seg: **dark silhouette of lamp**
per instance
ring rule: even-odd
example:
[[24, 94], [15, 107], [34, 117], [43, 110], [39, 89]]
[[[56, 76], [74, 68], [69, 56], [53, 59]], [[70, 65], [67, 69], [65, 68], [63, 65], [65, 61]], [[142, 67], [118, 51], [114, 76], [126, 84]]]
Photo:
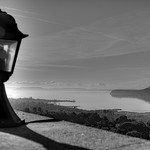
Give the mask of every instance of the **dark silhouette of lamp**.
[[16, 23], [14, 18], [10, 15], [0, 10], [0, 127], [13, 127], [22, 125], [26, 121], [20, 119], [16, 114], [10, 104], [6, 94], [5, 89], [4, 82], [6, 82], [13, 73], [16, 62], [19, 49], [22, 39], [28, 36], [29, 35], [24, 34], [21, 32], [19, 30]]

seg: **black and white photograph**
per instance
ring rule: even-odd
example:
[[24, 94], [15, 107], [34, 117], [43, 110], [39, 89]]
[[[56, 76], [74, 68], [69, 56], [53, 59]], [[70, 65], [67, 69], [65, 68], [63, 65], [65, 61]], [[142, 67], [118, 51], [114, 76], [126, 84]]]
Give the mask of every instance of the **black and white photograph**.
[[150, 150], [150, 0], [0, 0], [0, 150]]

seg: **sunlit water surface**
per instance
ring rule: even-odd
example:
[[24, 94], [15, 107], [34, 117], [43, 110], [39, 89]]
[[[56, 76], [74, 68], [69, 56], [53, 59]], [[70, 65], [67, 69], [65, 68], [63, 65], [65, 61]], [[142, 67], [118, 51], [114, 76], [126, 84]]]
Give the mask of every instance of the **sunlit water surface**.
[[121, 109], [126, 111], [139, 112], [150, 112], [150, 103], [144, 101], [139, 99], [133, 98], [116, 98], [111, 96], [109, 91], [69, 91], [49, 90], [17, 90], [13, 91], [10, 89], [7, 90], [8, 97], [20, 98], [27, 97], [46, 99], [68, 100], [74, 100], [77, 102], [73, 103], [70, 102], [66, 103], [67, 102], [56, 103], [59, 105], [76, 106], [80, 106], [79, 108], [90, 110], [101, 109]]

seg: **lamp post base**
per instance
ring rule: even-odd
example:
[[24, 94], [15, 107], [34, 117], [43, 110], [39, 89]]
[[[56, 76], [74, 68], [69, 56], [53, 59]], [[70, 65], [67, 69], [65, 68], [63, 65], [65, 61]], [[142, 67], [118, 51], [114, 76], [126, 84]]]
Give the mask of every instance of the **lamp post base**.
[[10, 104], [6, 94], [5, 89], [4, 83], [0, 83], [0, 128], [16, 127], [21, 125], [25, 124], [25, 121], [24, 120], [20, 120], [20, 119], [16, 114]]

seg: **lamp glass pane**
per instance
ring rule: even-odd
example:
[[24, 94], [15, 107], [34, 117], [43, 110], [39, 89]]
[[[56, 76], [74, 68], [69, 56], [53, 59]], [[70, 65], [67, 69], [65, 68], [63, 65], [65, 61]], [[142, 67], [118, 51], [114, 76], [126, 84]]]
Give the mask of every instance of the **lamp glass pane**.
[[8, 72], [12, 72], [11, 71], [13, 64], [15, 56], [17, 45], [17, 41], [7, 40], [0, 40], [0, 70]]

